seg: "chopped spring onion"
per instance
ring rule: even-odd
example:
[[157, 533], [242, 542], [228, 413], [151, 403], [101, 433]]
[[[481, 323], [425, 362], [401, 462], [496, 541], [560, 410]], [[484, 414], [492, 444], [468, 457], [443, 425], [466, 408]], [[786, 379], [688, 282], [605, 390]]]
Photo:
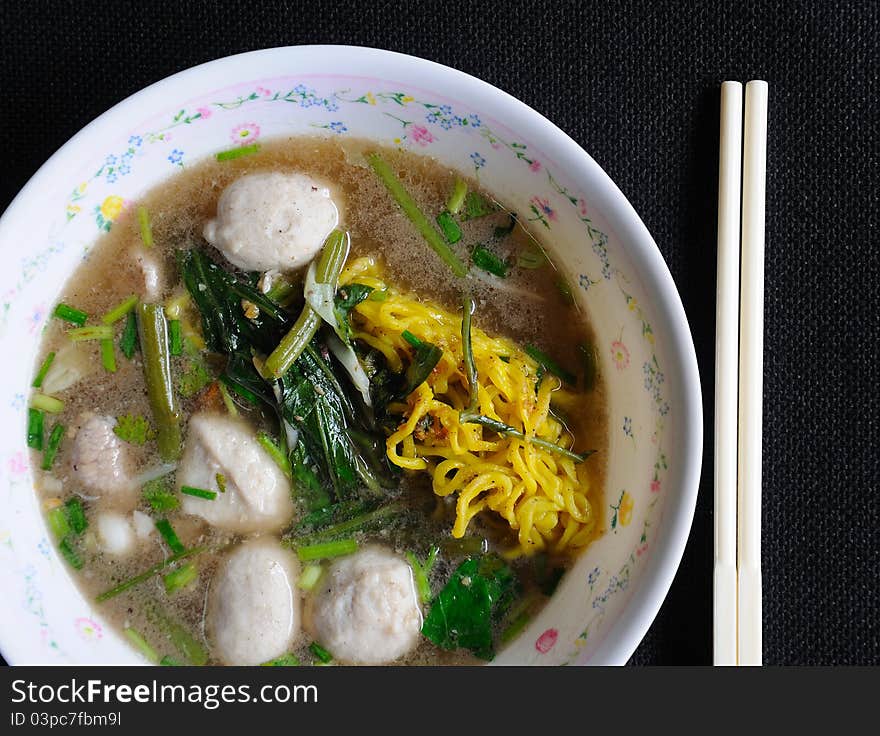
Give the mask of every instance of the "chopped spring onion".
[[238, 410], [227, 389], [225, 383], [218, 381], [218, 387], [226, 409], [229, 414], [236, 418], [239, 414]]
[[126, 580], [116, 586], [101, 593], [95, 599], [96, 602], [104, 602], [130, 589], [151, 578], [173, 564], [183, 559], [197, 555], [207, 550], [208, 546], [202, 546], [188, 549], [152, 566], [140, 574]]
[[27, 446], [38, 451], [42, 451], [44, 438], [44, 412], [35, 408], [29, 408], [28, 413], [27, 438]]
[[288, 653], [277, 658], [263, 663], [259, 666], [280, 666], [284, 667], [291, 666], [300, 666], [300, 661], [295, 655]]
[[548, 260], [542, 249], [538, 247], [530, 247], [522, 251], [517, 256], [516, 263], [517, 267], [533, 270], [543, 267], [548, 261]]
[[429, 576], [439, 551], [439, 546], [434, 546], [430, 551], [424, 563], [421, 563], [413, 553], [409, 552], [405, 555], [410, 563], [412, 569], [414, 581], [422, 603], [429, 603], [432, 595], [429, 580]]
[[446, 204], [446, 209], [453, 214], [458, 214], [464, 202], [468, 190], [466, 182], [461, 177], [456, 177], [454, 185]]
[[48, 442], [44, 450], [41, 469], [49, 471], [51, 469], [60, 447], [64, 435], [65, 429], [64, 425], [60, 424], [56, 424], [53, 429], [49, 437]]
[[323, 663], [327, 664], [332, 661], [333, 658], [329, 651], [327, 650], [317, 642], [312, 642], [309, 647], [309, 649], [314, 656]]
[[169, 342], [169, 350], [171, 355], [176, 356], [182, 355], [182, 348], [181, 325], [180, 320], [168, 320]]
[[154, 613], [158, 624], [177, 649], [191, 665], [202, 666], [208, 662], [208, 653], [202, 645], [192, 634], [188, 628], [166, 617], [160, 613]]
[[292, 472], [289, 458], [287, 454], [281, 446], [277, 443], [265, 432], [262, 431], [257, 434], [257, 441], [266, 452], [284, 473], [290, 479]]
[[[321, 323], [322, 317], [306, 302], [296, 322], [265, 361], [264, 368], [278, 379], [285, 374], [315, 335]], [[348, 234], [339, 230], [335, 230], [327, 237], [316, 267], [315, 282], [330, 284], [334, 293], [339, 274], [347, 257], [350, 245]]]
[[260, 144], [255, 143], [247, 146], [243, 146], [216, 153], [216, 161], [221, 162], [232, 160], [258, 152], [260, 149]]
[[167, 594], [171, 594], [187, 586], [198, 577], [198, 569], [194, 563], [188, 563], [163, 576], [163, 583]]
[[490, 214], [498, 208], [484, 196], [478, 192], [472, 191], [467, 193], [464, 202], [464, 211], [463, 219], [476, 219]]
[[161, 666], [184, 666], [180, 661], [168, 655], [162, 657], [158, 664]]
[[425, 215], [397, 177], [387, 162], [377, 153], [373, 152], [366, 156], [368, 163], [392, 196], [435, 253], [450, 267], [455, 275], [463, 278], [467, 272], [467, 267], [443, 239]]
[[181, 486], [181, 493], [191, 496], [201, 498], [207, 500], [214, 500], [217, 496], [217, 492], [199, 488], [187, 486]]
[[64, 402], [54, 397], [40, 393], [35, 393], [31, 396], [30, 407], [54, 414], [58, 414], [62, 412], [64, 408]]
[[53, 313], [55, 317], [79, 326], [84, 325], [88, 318], [88, 314], [63, 303], [59, 303], [56, 307]]
[[352, 539], [344, 539], [342, 540], [332, 541], [297, 547], [296, 552], [301, 562], [305, 562], [342, 556], [354, 553], [358, 548], [358, 544], [356, 540]]
[[595, 454], [594, 449], [583, 453], [576, 453], [552, 442], [538, 437], [528, 437], [521, 431], [498, 420], [482, 415], [477, 416], [462, 416], [461, 421], [465, 423], [475, 423], [492, 430], [502, 436], [512, 436], [529, 443], [573, 460], [577, 463], [585, 461], [590, 455]]
[[226, 493], [226, 479], [224, 475], [220, 473], [215, 474], [215, 479], [217, 483], [219, 491], [222, 493]]
[[404, 330], [401, 334], [401, 337], [414, 348], [417, 348], [424, 342], [408, 330]]
[[404, 510], [402, 504], [392, 503], [348, 520], [325, 528], [306, 537], [284, 541], [292, 546], [307, 545], [334, 539], [342, 535], [351, 533], [393, 516], [401, 514]]
[[88, 522], [86, 518], [81, 500], [75, 496], [71, 496], [64, 504], [64, 512], [68, 522], [71, 532], [77, 535], [82, 534], [88, 526]]
[[112, 373], [116, 372], [117, 368], [114, 350], [114, 345], [112, 339], [100, 340], [100, 349], [102, 364], [106, 371]]
[[323, 572], [323, 567], [319, 564], [310, 564], [305, 566], [296, 585], [299, 589], [307, 592], [313, 589], [317, 584]]
[[138, 330], [143, 356], [143, 367], [149, 400], [157, 432], [157, 443], [161, 459], [166, 462], [175, 461], [180, 454], [181, 442], [180, 415], [171, 374], [170, 355], [166, 322], [162, 305], [140, 303], [138, 307]]
[[284, 306], [290, 301], [295, 294], [296, 290], [296, 286], [285, 278], [283, 275], [279, 274], [272, 282], [270, 287], [265, 293], [267, 297], [277, 304]]
[[109, 340], [113, 338], [113, 333], [112, 328], [108, 325], [101, 325], [99, 326], [92, 326], [75, 328], [68, 331], [67, 335], [69, 339], [75, 342], [90, 340]]
[[139, 206], [137, 209], [137, 217], [142, 241], [145, 247], [150, 248], [153, 246], [154, 242], [151, 224], [148, 211], [145, 206]]
[[569, 384], [574, 385], [577, 379], [575, 375], [561, 367], [555, 360], [531, 344], [526, 346], [524, 352], [533, 359], [546, 370]]
[[169, 521], [166, 519], [161, 519], [155, 522], [155, 526], [168, 546], [174, 554], [180, 554], [186, 549], [180, 540]]
[[127, 359], [131, 360], [138, 347], [139, 341], [138, 342], [137, 321], [134, 312], [130, 312], [127, 316], [126, 323], [120, 341], [120, 349]]
[[578, 351], [582, 359], [584, 389], [588, 391], [594, 389], [598, 372], [598, 357], [595, 345], [588, 343], [583, 343], [578, 345]]
[[111, 325], [123, 318], [134, 309], [138, 301], [138, 295], [131, 295], [118, 305], [102, 316], [101, 320], [104, 325]]
[[69, 538], [65, 538], [60, 543], [58, 548], [64, 558], [73, 568], [78, 570], [82, 568], [84, 563], [81, 557], [71, 544]]
[[492, 274], [501, 278], [506, 278], [508, 269], [508, 263], [493, 252], [481, 244], [477, 244], [472, 250], [471, 257], [474, 265], [482, 270]]
[[37, 373], [32, 385], [33, 388], [40, 388], [55, 358], [56, 354], [55, 352], [50, 352], [46, 357]]
[[473, 355], [471, 335], [471, 326], [475, 305], [474, 299], [469, 295], [465, 295], [463, 301], [463, 314], [461, 326], [461, 330], [463, 357], [466, 370], [469, 392], [469, 404], [463, 415], [467, 416], [476, 415], [479, 408], [479, 388], [477, 370]]
[[138, 631], [130, 627], [124, 627], [124, 634], [133, 645], [143, 654], [146, 659], [152, 663], [159, 663], [160, 659], [159, 655], [156, 651], [145, 639]]
[[444, 237], [449, 244], [453, 244], [461, 240], [462, 234], [461, 229], [450, 213], [450, 211], [444, 211], [437, 215], [436, 220], [442, 232]]
[[66, 538], [71, 532], [70, 522], [63, 506], [58, 506], [50, 511], [47, 515], [47, 520], [54, 537], [60, 542]]

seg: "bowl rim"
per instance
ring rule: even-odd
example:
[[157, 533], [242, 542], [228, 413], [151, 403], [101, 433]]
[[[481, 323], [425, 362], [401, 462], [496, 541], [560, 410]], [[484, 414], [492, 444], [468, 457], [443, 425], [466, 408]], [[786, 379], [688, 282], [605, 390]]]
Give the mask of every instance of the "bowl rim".
[[[648, 229], [620, 188], [584, 148], [544, 115], [504, 90], [465, 72], [431, 60], [399, 52], [358, 45], [308, 44], [271, 47], [217, 58], [180, 71], [163, 78], [126, 97], [82, 127], [47, 159], [14, 197], [0, 217], [0, 242], [17, 228], [24, 202], [73, 157], [81, 142], [115, 130], [115, 120], [143, 105], [158, 94], [167, 95], [170, 88], [185, 87], [192, 80], [246, 62], [245, 66], [262, 58], [287, 55], [334, 54], [356, 67], [358, 58], [368, 61], [383, 58], [447, 76], [451, 86], [494, 97], [509, 108], [509, 127], [524, 125], [539, 132], [537, 136], [555, 139], [553, 145], [563, 152], [566, 171], [583, 170], [604, 189], [603, 207], [610, 210], [609, 217], [618, 223], [617, 236], [628, 243], [634, 259], [644, 271], [657, 316], [669, 327], [669, 353], [681, 374], [680, 427], [681, 470], [675, 494], [667, 496], [661, 541], [653, 550], [634, 593], [589, 660], [591, 665], [626, 664], [656, 617], [670, 589], [682, 559], [693, 522], [702, 468], [703, 434], [702, 390], [692, 335], [682, 301], [669, 268]], [[9, 647], [0, 640], [0, 650], [10, 665]]]

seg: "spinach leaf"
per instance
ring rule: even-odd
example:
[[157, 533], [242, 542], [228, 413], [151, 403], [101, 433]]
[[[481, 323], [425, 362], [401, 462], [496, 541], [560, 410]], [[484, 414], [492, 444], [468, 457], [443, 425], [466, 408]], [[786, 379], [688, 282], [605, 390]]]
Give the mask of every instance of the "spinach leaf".
[[476, 656], [486, 660], [494, 659], [493, 628], [505, 614], [519, 591], [519, 582], [510, 567], [494, 554], [481, 557], [470, 557], [459, 565], [446, 585], [434, 599], [422, 628], [423, 635], [438, 646], [445, 649], [466, 648]]
[[373, 287], [357, 283], [351, 283], [338, 289], [335, 299], [334, 310], [341, 334], [340, 338], [347, 343], [351, 336], [350, 316], [351, 310], [367, 298], [373, 290]]

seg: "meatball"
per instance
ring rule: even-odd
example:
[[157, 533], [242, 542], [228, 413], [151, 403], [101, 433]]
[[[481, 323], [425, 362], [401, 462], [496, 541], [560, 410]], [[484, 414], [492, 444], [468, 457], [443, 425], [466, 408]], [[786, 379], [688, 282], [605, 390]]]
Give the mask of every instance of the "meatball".
[[299, 564], [294, 554], [280, 545], [276, 539], [260, 537], [239, 545], [224, 559], [211, 584], [206, 615], [207, 632], [217, 657], [228, 665], [257, 665], [280, 656], [289, 651], [300, 630], [300, 604], [296, 583], [299, 573]]
[[307, 624], [316, 639], [341, 661], [356, 664], [381, 664], [393, 661], [413, 650], [419, 642], [422, 619], [411, 568], [402, 557], [381, 546], [368, 546], [353, 555], [337, 560], [322, 580], [320, 589], [308, 603]]
[[247, 271], [292, 270], [308, 264], [320, 250], [325, 239], [338, 223], [339, 213], [327, 186], [305, 174], [272, 172], [252, 174], [239, 178], [226, 188], [219, 199], [216, 218], [206, 224], [203, 231], [205, 239], [220, 250], [232, 264]]
[[112, 506], [122, 509], [132, 509], [137, 503], [137, 487], [132, 475], [129, 451], [125, 444], [114, 432], [116, 421], [114, 417], [89, 414], [80, 416], [80, 424], [75, 434], [71, 460], [73, 476], [89, 491], [101, 496], [106, 505]]
[[[201, 517], [215, 527], [234, 532], [243, 533], [280, 530], [288, 524], [294, 513], [290, 482], [278, 466], [258, 443], [251, 428], [247, 423], [222, 415], [203, 413], [192, 416], [189, 422], [185, 448], [177, 473], [178, 485], [218, 491], [214, 500], [182, 495], [182, 511]], [[223, 475], [225, 492], [220, 492], [217, 474]]]

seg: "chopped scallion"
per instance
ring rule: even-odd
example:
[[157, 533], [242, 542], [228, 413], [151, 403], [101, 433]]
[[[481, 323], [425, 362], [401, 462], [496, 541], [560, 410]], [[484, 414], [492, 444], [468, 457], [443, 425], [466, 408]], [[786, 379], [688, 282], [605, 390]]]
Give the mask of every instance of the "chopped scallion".
[[63, 506], [58, 506], [50, 511], [47, 515], [47, 521], [55, 539], [60, 542], [66, 538], [71, 532], [70, 524], [67, 515]]
[[167, 519], [161, 519], [155, 522], [155, 526], [168, 546], [174, 554], [179, 554], [183, 552], [185, 548], [170, 523]]
[[112, 373], [116, 372], [117, 368], [114, 350], [114, 345], [112, 339], [100, 340], [100, 349], [102, 364], [106, 371]]
[[207, 500], [215, 500], [218, 492], [199, 488], [187, 486], [181, 486], [181, 493], [191, 496], [201, 498]]
[[216, 153], [216, 161], [221, 162], [232, 160], [258, 152], [260, 149], [260, 144], [255, 143], [247, 146], [243, 146]]
[[333, 658], [329, 651], [327, 650], [317, 642], [312, 642], [309, 647], [309, 649], [314, 656], [324, 664], [331, 662]]
[[32, 385], [33, 388], [40, 388], [55, 358], [55, 352], [50, 352], [46, 357], [37, 373]]
[[474, 265], [485, 271], [501, 278], [506, 278], [508, 269], [508, 263], [493, 252], [481, 244], [477, 244], [473, 249], [471, 255]]
[[320, 564], [310, 564], [305, 566], [296, 585], [299, 589], [307, 592], [314, 588], [322, 575], [323, 569]]
[[100, 325], [96, 326], [91, 326], [75, 328], [68, 331], [67, 335], [70, 340], [76, 342], [91, 340], [111, 340], [113, 336], [112, 328], [108, 325]]
[[272, 660], [262, 663], [261, 666], [280, 666], [284, 667], [293, 666], [300, 666], [300, 660], [294, 655], [289, 653]]
[[401, 334], [404, 340], [412, 346], [412, 347], [417, 348], [424, 342], [408, 330], [404, 330]]
[[429, 580], [429, 576], [440, 547], [434, 546], [429, 553], [424, 563], [421, 563], [413, 553], [407, 552], [406, 557], [410, 564], [413, 574], [413, 578], [422, 603], [428, 603], [431, 599], [431, 590]]
[[406, 215], [417, 229], [428, 244], [435, 252], [452, 270], [457, 277], [464, 277], [467, 272], [467, 267], [443, 239], [435, 228], [397, 177], [388, 163], [377, 153], [373, 152], [366, 156], [368, 163]]
[[318, 543], [311, 545], [297, 547], [296, 551], [300, 561], [305, 562], [342, 556], [354, 553], [358, 548], [358, 544], [356, 540], [352, 539], [344, 539], [335, 541]]
[[461, 219], [476, 219], [490, 214], [498, 208], [484, 196], [478, 192], [472, 191], [467, 193], [464, 202], [464, 213]]
[[134, 309], [138, 301], [138, 295], [132, 295], [118, 305], [102, 316], [101, 320], [104, 325], [111, 325], [123, 318]]
[[266, 452], [284, 473], [290, 479], [292, 471], [288, 455], [266, 432], [261, 431], [257, 435], [257, 441]]
[[462, 234], [461, 229], [450, 213], [449, 211], [443, 211], [435, 218], [442, 232], [445, 239], [449, 244], [453, 244], [461, 240]]
[[88, 318], [88, 314], [63, 303], [59, 303], [56, 307], [53, 313], [55, 317], [79, 326], [84, 325]]
[[139, 341], [138, 342], [137, 321], [134, 312], [130, 312], [127, 316], [126, 323], [120, 341], [120, 348], [127, 359], [131, 360], [138, 347]]
[[574, 385], [576, 382], [576, 376], [563, 368], [551, 357], [533, 345], [526, 345], [525, 352], [528, 355], [546, 370], [569, 384]]
[[182, 589], [188, 585], [198, 577], [198, 569], [194, 563], [188, 563], [163, 576], [163, 583], [167, 594], [171, 594]]
[[184, 666], [180, 661], [169, 655], [167, 655], [162, 657], [158, 664], [161, 666]]
[[65, 501], [64, 510], [71, 532], [77, 535], [82, 534], [88, 526], [88, 522], [86, 518], [81, 500], [77, 496], [72, 496]]
[[51, 469], [60, 447], [64, 435], [65, 429], [64, 425], [60, 424], [56, 424], [53, 429], [49, 437], [48, 442], [44, 450], [41, 468], [47, 471]]
[[220, 381], [218, 383], [218, 387], [225, 406], [229, 414], [236, 418], [239, 414], [238, 410], [228, 391], [224, 382]]
[[160, 661], [159, 655], [156, 651], [136, 629], [129, 627], [124, 627], [124, 633], [126, 637], [144, 656], [147, 660], [155, 664]]
[[182, 355], [182, 344], [181, 325], [180, 320], [168, 320], [169, 340], [169, 350], [171, 355], [176, 356]]
[[70, 542], [68, 537], [59, 542], [59, 550], [65, 559], [73, 568], [78, 570], [82, 568], [84, 563], [80, 555]]
[[456, 177], [454, 185], [446, 204], [447, 210], [453, 214], [458, 214], [464, 202], [468, 190], [466, 182], [461, 177]]
[[28, 413], [27, 438], [27, 446], [38, 451], [42, 451], [44, 438], [44, 412], [35, 408], [29, 408]]
[[142, 573], [126, 580], [114, 587], [96, 596], [95, 601], [100, 603], [110, 599], [151, 578], [174, 563], [183, 559], [197, 555], [207, 550], [208, 546], [202, 546], [188, 549], [152, 566]]
[[35, 393], [31, 396], [30, 403], [31, 407], [53, 414], [58, 414], [62, 412], [64, 408], [64, 402], [54, 397], [40, 393]]
[[162, 305], [140, 303], [137, 310], [138, 333], [143, 353], [143, 367], [148, 396], [157, 432], [157, 442], [160, 456], [164, 462], [172, 462], [179, 456], [181, 448], [181, 434], [179, 409], [172, 379], [167, 327]]
[[150, 248], [153, 246], [154, 242], [151, 224], [148, 211], [146, 207], [142, 205], [137, 208], [137, 216], [141, 238], [142, 241], [145, 247]]

